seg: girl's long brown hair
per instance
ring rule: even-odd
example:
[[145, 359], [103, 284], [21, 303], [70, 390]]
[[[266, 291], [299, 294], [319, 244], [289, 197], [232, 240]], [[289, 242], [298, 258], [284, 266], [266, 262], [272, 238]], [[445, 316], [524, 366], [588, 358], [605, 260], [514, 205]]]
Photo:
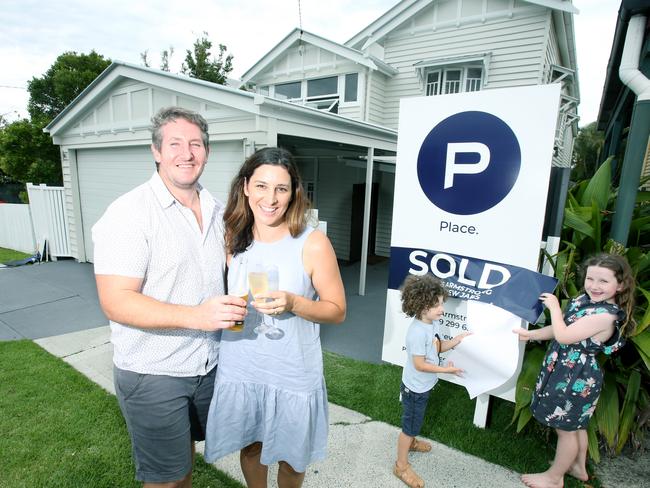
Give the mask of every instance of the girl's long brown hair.
[[246, 160], [232, 182], [224, 215], [225, 235], [226, 248], [228, 253], [234, 255], [244, 252], [253, 242], [253, 233], [254, 217], [249, 205], [247, 197], [244, 192], [244, 187], [258, 167], [264, 165], [272, 165], [284, 167], [290, 175], [292, 196], [285, 217], [291, 236], [296, 237], [301, 234], [307, 224], [306, 213], [311, 206], [303, 188], [300, 175], [290, 152], [284, 149], [276, 147], [267, 147], [257, 151]]

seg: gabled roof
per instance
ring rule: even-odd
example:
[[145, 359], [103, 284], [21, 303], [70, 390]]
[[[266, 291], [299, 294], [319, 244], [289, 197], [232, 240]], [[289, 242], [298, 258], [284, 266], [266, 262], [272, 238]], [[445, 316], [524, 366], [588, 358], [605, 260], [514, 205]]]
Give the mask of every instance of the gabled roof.
[[[345, 46], [363, 50], [375, 42], [379, 40], [423, 9], [436, 0], [403, 0], [373, 22], [346, 42]], [[572, 5], [571, 0], [522, 0], [526, 2], [569, 13], [578, 13], [578, 10]]]
[[108, 94], [121, 82], [126, 79], [135, 80], [168, 90], [181, 93], [210, 102], [227, 106], [245, 112], [257, 115], [263, 114], [290, 120], [300, 120], [314, 126], [331, 126], [342, 132], [363, 134], [387, 140], [396, 140], [397, 134], [395, 130], [367, 122], [354, 120], [338, 115], [280, 100], [181, 75], [119, 61], [114, 62], [90, 84], [56, 117], [43, 130], [53, 136], [62, 133], [66, 128], [76, 123], [97, 100]]
[[295, 44], [301, 42], [313, 45], [364, 66], [391, 76], [397, 73], [397, 71], [385, 63], [372, 56], [367, 56], [358, 50], [332, 41], [298, 28], [296, 28], [291, 32], [265, 55], [254, 65], [242, 75], [242, 82], [246, 83], [254, 78], [286, 52], [286, 50]]

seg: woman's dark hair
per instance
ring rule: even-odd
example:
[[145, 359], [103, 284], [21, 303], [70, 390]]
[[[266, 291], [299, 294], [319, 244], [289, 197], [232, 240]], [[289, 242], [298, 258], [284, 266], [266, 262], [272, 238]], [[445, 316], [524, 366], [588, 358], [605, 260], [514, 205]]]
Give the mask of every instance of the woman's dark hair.
[[587, 269], [591, 266], [603, 267], [611, 270], [614, 274], [617, 281], [621, 288], [614, 297], [617, 305], [625, 312], [626, 316], [625, 322], [621, 326], [621, 334], [627, 336], [631, 335], [637, 327], [634, 318], [634, 305], [635, 283], [634, 276], [630, 266], [626, 259], [619, 255], [605, 253], [601, 253], [590, 257], [585, 260], [580, 269], [582, 276], [583, 284]]
[[431, 274], [419, 275], [409, 275], [405, 280], [401, 288], [402, 311], [409, 317], [415, 317], [420, 320], [423, 313], [438, 304], [441, 298], [444, 302], [448, 296], [447, 290], [443, 282], [439, 279]]
[[268, 147], [257, 151], [246, 160], [232, 182], [224, 215], [226, 251], [233, 255], [244, 252], [251, 244], [253, 240], [253, 233], [254, 217], [243, 189], [257, 168], [263, 165], [281, 166], [288, 171], [291, 181], [291, 199], [285, 217], [291, 236], [296, 237], [301, 234], [307, 224], [306, 213], [310, 207], [310, 202], [305, 193], [300, 176], [291, 153], [284, 149], [276, 147]]

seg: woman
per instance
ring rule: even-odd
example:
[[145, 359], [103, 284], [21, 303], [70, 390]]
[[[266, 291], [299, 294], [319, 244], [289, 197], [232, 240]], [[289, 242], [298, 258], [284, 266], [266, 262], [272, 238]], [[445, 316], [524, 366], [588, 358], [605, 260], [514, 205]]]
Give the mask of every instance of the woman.
[[306, 224], [306, 215], [309, 205], [291, 154], [281, 148], [265, 148], [254, 153], [244, 164], [232, 183], [224, 218], [227, 251], [231, 259], [245, 258], [248, 263], [275, 264], [279, 270], [279, 290], [262, 297], [258, 296], [253, 304], [258, 312], [272, 316], [285, 335], [276, 341], [252, 331], [257, 314], [249, 314], [244, 332], [223, 331], [218, 371], [208, 422], [205, 455], [210, 462], [239, 449], [242, 471], [249, 487], [267, 487], [267, 465], [279, 461], [278, 484], [281, 488], [301, 487], [308, 463], [325, 458], [328, 426], [327, 397], [324, 379], [319, 334], [319, 322], [340, 323], [345, 319], [346, 307], [344, 290], [334, 250], [325, 234]]

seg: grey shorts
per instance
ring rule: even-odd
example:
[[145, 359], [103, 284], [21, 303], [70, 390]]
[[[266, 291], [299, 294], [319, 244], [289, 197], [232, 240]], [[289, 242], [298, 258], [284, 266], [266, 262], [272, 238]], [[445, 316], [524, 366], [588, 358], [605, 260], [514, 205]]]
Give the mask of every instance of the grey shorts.
[[114, 367], [114, 380], [117, 397], [131, 438], [133, 454], [136, 470], [136, 480], [144, 482], [159, 483], [177, 481], [189, 474], [192, 468], [192, 458], [191, 451], [192, 441], [204, 440], [208, 411], [213, 391], [217, 366], [204, 376], [178, 377], [142, 374], [124, 370]]

